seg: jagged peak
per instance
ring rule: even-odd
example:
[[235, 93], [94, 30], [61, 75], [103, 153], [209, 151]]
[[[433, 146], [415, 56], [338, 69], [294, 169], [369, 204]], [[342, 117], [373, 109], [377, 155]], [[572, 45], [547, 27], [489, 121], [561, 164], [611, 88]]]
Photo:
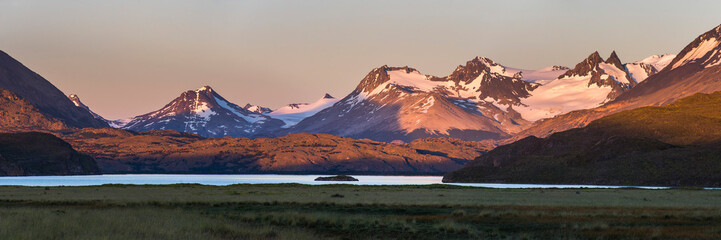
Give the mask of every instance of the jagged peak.
[[594, 51], [593, 53], [589, 55], [586, 59], [587, 62], [603, 62], [603, 60], [600, 55], [598, 51]]
[[[467, 62], [465, 66], [473, 65], [469, 63], [475, 62], [473, 63], [480, 63], [484, 65], [489, 68], [494, 67], [502, 67], [505, 72], [505, 66], [502, 65], [489, 58], [485, 57], [477, 56], [475, 58]], [[459, 66], [462, 67], [464, 66]]]
[[615, 51], [612, 51], [611, 55], [609, 56], [605, 62], [613, 65], [620, 69], [625, 69], [623, 68], [623, 64], [622, 62], [618, 56]]
[[419, 74], [421, 73], [417, 70], [408, 66], [400, 67], [389, 67], [386, 65], [382, 66], [374, 69], [367, 74], [357, 87], [355, 91], [360, 93], [361, 92], [369, 92], [373, 90], [377, 87], [390, 80], [389, 71], [395, 71], [402, 70], [407, 73], [411, 73], [415, 72]]
[[595, 51], [585, 59], [581, 62], [577, 64], [574, 68], [569, 70], [557, 78], [563, 78], [577, 76], [584, 76], [591, 72], [599, 66], [597, 65], [604, 62], [597, 50]]
[[460, 65], [449, 75], [445, 79], [457, 82], [460, 81], [471, 81], [485, 72], [488, 74], [496, 74], [507, 77], [520, 79], [522, 76], [518, 73], [508, 71], [506, 67], [496, 62], [489, 58], [477, 56], [469, 61], [467, 61], [465, 65]]
[[325, 93], [325, 96], [324, 94], [323, 99], [333, 99], [335, 98], [328, 93]]

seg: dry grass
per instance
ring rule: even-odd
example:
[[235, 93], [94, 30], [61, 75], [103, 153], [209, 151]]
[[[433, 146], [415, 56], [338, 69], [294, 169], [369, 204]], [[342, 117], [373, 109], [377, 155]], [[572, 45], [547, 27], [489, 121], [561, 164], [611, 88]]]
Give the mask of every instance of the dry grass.
[[[655, 190], [631, 189], [481, 189], [438, 185], [424, 186], [362, 186], [340, 185], [312, 186], [293, 184], [275, 185], [236, 185], [223, 187], [194, 185], [139, 186], [117, 185], [86, 187], [0, 187], [0, 239], [335, 239], [467, 239], [471, 238], [516, 239], [719, 239], [721, 234], [721, 191], [685, 189]], [[337, 194], [345, 197], [331, 197]]]

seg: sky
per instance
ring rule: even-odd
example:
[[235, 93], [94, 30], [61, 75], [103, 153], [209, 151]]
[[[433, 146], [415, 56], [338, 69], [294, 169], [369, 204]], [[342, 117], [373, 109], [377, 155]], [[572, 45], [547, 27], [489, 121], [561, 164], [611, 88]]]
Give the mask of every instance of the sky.
[[623, 62], [633, 62], [654, 54], [676, 53], [697, 36], [721, 24], [721, 1], [640, 1], [531, 0], [475, 1], [378, 1], [306, 0], [302, 1], [140, 0], [0, 0], [0, 48], [54, 84], [66, 94], [77, 94], [92, 110], [109, 119], [127, 118], [159, 109], [185, 91], [208, 85], [227, 99], [241, 106], [249, 103], [275, 108], [291, 103], [313, 102], [327, 93], [340, 98], [351, 92], [365, 75], [374, 68], [384, 65], [413, 67], [425, 74], [447, 76], [456, 67], [477, 56], [487, 57], [506, 66], [525, 69], [536, 69], [554, 65], [574, 66], [595, 50], [606, 58], [614, 49]]

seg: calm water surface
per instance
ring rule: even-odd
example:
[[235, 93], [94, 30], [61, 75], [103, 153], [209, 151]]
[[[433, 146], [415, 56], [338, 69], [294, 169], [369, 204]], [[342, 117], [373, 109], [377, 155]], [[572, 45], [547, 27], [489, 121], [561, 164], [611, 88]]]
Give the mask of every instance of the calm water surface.
[[[360, 181], [354, 182], [314, 181], [318, 176], [332, 176], [330, 175], [285, 175], [263, 174], [219, 175], [187, 174], [109, 174], [107, 175], [61, 176], [32, 176], [10, 177], [0, 177], [0, 185], [45, 186], [86, 186], [108, 184], [166, 184], [193, 183], [209, 185], [254, 184], [295, 183], [315, 185], [326, 184], [382, 185], [413, 185], [446, 184], [441, 182], [442, 176], [386, 176], [352, 175]], [[617, 188], [626, 186], [577, 185], [518, 184], [476, 183], [470, 184], [462, 183], [452, 183], [456, 185], [495, 188], [579, 188], [583, 187], [590, 188]], [[663, 188], [661, 187], [642, 187], [646, 188]]]

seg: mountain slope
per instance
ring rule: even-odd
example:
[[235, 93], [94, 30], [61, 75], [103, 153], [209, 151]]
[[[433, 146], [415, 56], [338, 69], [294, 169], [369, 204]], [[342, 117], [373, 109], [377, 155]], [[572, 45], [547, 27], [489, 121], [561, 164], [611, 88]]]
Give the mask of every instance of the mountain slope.
[[49, 117], [61, 120], [69, 127], [107, 127], [108, 125], [104, 122], [95, 118], [85, 110], [77, 108], [63, 93], [52, 84], [36, 73], [26, 67], [3, 51], [0, 51], [0, 88], [6, 89], [13, 92], [30, 103], [41, 112]]
[[0, 132], [12, 132], [35, 131], [41, 130], [52, 131], [59, 131], [68, 129], [68, 126], [60, 120], [50, 117], [42, 113], [29, 102], [11, 91], [3, 89], [0, 89]]
[[711, 94], [698, 94], [685, 98], [665, 107], [645, 107], [621, 112], [595, 120], [585, 127], [556, 133], [545, 139], [529, 137], [508, 145], [498, 147], [468, 164], [461, 170], [447, 174], [443, 180], [447, 182], [504, 182], [527, 183], [580, 184], [644, 185], [676, 186], [681, 185], [712, 186], [717, 187], [721, 186], [721, 164], [721, 146], [721, 91]]
[[264, 115], [251, 112], [227, 101], [210, 87], [206, 86], [194, 91], [187, 91], [159, 110], [135, 117], [128, 121], [122, 128], [137, 131], [160, 130], [173, 130], [197, 134], [208, 137], [221, 137], [225, 136], [242, 137], [250, 137], [262, 132], [277, 129], [283, 125], [282, 121], [270, 118]]

